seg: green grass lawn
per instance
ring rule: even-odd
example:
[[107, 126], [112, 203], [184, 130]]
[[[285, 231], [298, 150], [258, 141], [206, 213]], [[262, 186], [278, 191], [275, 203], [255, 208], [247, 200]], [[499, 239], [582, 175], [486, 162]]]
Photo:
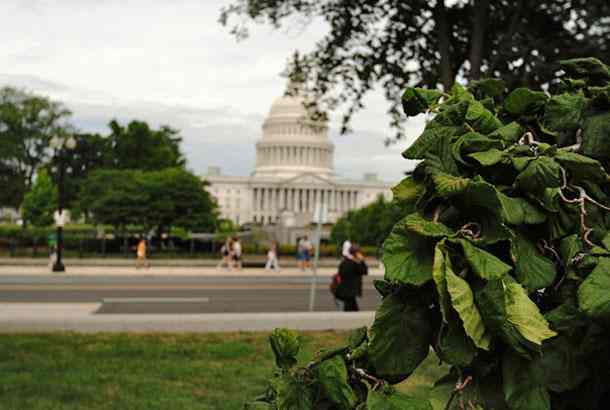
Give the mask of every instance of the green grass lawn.
[[[12, 335], [0, 334], [0, 409], [22, 410], [63, 409], [143, 409], [189, 409], [224, 410], [241, 409], [245, 401], [261, 392], [273, 370], [273, 357], [267, 342], [268, 334], [260, 333], [198, 334], [98, 334], [54, 333], [50, 334]], [[400, 389], [419, 396], [427, 396], [433, 381], [446, 371], [431, 354], [409, 381], [402, 384]], [[299, 356], [300, 363], [306, 363], [319, 348], [340, 345], [346, 336], [345, 332], [303, 332], [303, 347]]]

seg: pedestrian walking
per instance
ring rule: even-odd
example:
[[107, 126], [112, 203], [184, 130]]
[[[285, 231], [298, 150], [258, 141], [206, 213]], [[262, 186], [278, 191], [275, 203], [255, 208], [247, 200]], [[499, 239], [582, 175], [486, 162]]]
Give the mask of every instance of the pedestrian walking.
[[307, 235], [306, 235], [300, 239], [298, 243], [297, 250], [297, 257], [299, 268], [303, 271], [311, 267], [311, 256], [313, 252], [313, 245], [309, 240]]
[[136, 268], [138, 269], [143, 267], [147, 268], [151, 267], [150, 266], [147, 260], [147, 248], [146, 241], [143, 237], [139, 242], [137, 246], [136, 252], [137, 252]]
[[368, 274], [368, 267], [365, 261], [364, 256], [360, 249], [357, 245], [352, 245], [349, 251], [350, 258], [344, 257], [341, 262], [338, 269], [338, 283], [334, 292], [335, 297], [341, 301], [343, 306], [343, 311], [359, 311], [359, 307], [357, 303], [357, 297], [362, 297], [362, 277]]
[[267, 253], [267, 261], [265, 266], [265, 270], [268, 271], [272, 269], [275, 271], [279, 272], [280, 268], [278, 258], [278, 249], [277, 242], [272, 240], [271, 245], [269, 250]]
[[233, 240], [232, 253], [232, 257], [234, 265], [238, 270], [242, 270], [242, 246], [239, 238], [236, 236]]
[[233, 243], [232, 238], [228, 237], [225, 241], [220, 250], [221, 254], [221, 259], [216, 268], [220, 270], [223, 266], [229, 271], [233, 262], [232, 257]]

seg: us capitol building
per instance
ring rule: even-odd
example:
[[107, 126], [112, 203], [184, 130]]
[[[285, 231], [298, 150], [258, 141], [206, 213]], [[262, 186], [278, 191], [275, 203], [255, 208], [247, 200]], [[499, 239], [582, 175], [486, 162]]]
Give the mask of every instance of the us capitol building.
[[[334, 172], [334, 144], [329, 140], [327, 123], [311, 121], [296, 87], [294, 91], [276, 99], [273, 103], [269, 113], [262, 126], [262, 138], [256, 143], [256, 164], [254, 172], [249, 176], [224, 176], [219, 167], [209, 167], [204, 179], [210, 183], [207, 189], [218, 203], [221, 217], [232, 220], [235, 224], [253, 223], [262, 225], [282, 243], [294, 243], [299, 236], [310, 232], [316, 204], [324, 203], [327, 210], [327, 222], [331, 224], [350, 210], [362, 207], [376, 200], [379, 195], [391, 199], [391, 184], [378, 180], [377, 175], [372, 173], [364, 174], [363, 180], [350, 180], [338, 178]], [[329, 234], [329, 227], [325, 226], [325, 236]]]

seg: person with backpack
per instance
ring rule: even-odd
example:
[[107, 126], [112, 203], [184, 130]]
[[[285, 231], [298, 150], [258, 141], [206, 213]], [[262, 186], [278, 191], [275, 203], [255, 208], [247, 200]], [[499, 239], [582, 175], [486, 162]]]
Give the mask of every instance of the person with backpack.
[[331, 292], [334, 286], [334, 295], [341, 303], [344, 311], [359, 311], [359, 307], [357, 303], [357, 297], [362, 297], [362, 277], [368, 274], [368, 267], [365, 261], [364, 256], [360, 249], [357, 245], [352, 245], [349, 251], [349, 257], [344, 257], [339, 265], [338, 272], [333, 279], [331, 286]]
[[225, 241], [220, 250], [221, 254], [221, 259], [216, 268], [220, 270], [224, 265], [226, 269], [230, 270], [232, 265], [232, 253], [233, 245], [232, 238], [228, 237]]

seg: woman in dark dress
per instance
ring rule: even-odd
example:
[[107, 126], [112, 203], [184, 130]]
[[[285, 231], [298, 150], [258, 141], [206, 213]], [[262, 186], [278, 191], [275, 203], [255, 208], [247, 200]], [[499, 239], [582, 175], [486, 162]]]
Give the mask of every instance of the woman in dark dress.
[[368, 275], [368, 268], [365, 262], [363, 254], [357, 246], [351, 246], [349, 253], [350, 257], [344, 257], [338, 269], [341, 281], [337, 291], [337, 297], [344, 302], [344, 311], [359, 311], [359, 309], [356, 298], [362, 296], [362, 276]]

